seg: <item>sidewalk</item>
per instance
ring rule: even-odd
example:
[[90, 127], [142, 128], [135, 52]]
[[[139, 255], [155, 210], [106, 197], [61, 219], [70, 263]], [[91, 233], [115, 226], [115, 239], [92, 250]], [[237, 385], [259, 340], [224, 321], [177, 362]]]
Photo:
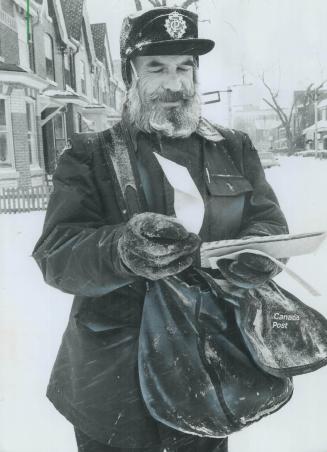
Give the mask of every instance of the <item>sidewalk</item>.
[[[0, 247], [1, 265], [0, 286], [0, 452], [76, 452], [72, 428], [64, 418], [57, 413], [45, 396], [47, 382], [66, 324], [73, 296], [60, 292], [46, 285], [38, 268], [30, 256], [34, 245], [41, 232], [44, 212], [35, 212], [30, 214], [0, 215], [1, 242]], [[327, 367], [311, 374], [295, 378], [295, 391], [292, 401], [275, 414], [230, 437], [230, 452], [327, 452], [326, 414], [327, 400]], [[267, 177], [276, 190], [293, 232], [327, 229], [327, 210], [325, 198], [327, 191], [327, 162], [293, 157], [282, 159], [282, 166], [267, 170]], [[313, 299], [285, 275], [279, 276], [279, 282], [327, 317], [327, 280], [326, 276], [327, 246], [326, 242], [323, 247], [316, 255], [295, 258], [288, 264], [324, 294], [321, 298]]]

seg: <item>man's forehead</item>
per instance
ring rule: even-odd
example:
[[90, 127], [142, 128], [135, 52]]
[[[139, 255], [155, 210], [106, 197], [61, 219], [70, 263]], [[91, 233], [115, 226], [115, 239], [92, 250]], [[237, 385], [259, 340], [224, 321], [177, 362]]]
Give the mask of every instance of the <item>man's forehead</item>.
[[135, 62], [139, 67], [150, 66], [157, 64], [165, 65], [174, 64], [178, 65], [181, 64], [193, 64], [194, 60], [193, 55], [149, 55], [143, 56], [136, 56]]

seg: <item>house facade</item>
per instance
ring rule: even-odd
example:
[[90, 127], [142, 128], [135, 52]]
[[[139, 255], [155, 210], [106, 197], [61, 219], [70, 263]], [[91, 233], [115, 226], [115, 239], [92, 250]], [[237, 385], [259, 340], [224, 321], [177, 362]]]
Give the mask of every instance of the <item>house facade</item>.
[[317, 132], [317, 142], [318, 150], [327, 149], [327, 91], [323, 89], [320, 89], [318, 94], [317, 105], [317, 126], [315, 122], [315, 110], [314, 93], [312, 89], [310, 92], [303, 90], [294, 92], [293, 132], [297, 149], [302, 150], [308, 149], [306, 150], [314, 149], [315, 145], [315, 136]]
[[315, 149], [315, 136], [317, 133], [317, 150], [327, 150], [327, 100], [326, 98], [317, 103], [317, 123], [315, 123], [315, 117], [314, 112], [312, 116], [311, 124], [306, 127], [302, 130], [303, 144], [303, 148], [307, 150], [311, 150]]
[[106, 24], [90, 24], [84, 0], [30, 0], [29, 13], [29, 22], [26, 18], [27, 1], [23, 0], [0, 0], [0, 187], [25, 187], [41, 185], [50, 180], [60, 155], [74, 132], [105, 130], [119, 119], [122, 101], [125, 95], [124, 86], [115, 75], [111, 56]]

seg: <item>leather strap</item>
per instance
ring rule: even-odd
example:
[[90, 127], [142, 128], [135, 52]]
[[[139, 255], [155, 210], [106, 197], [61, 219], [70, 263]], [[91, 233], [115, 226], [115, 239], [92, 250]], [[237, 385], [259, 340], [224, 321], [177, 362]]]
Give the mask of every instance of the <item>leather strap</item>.
[[141, 187], [139, 178], [136, 172], [136, 159], [134, 149], [131, 149], [131, 143], [127, 140], [126, 133], [123, 129], [122, 125], [118, 123], [111, 129], [106, 131], [106, 137], [103, 132], [99, 132], [98, 135], [114, 185], [119, 206], [121, 210], [122, 214], [125, 219], [129, 219], [135, 214], [146, 211], [146, 203], [143, 191]]

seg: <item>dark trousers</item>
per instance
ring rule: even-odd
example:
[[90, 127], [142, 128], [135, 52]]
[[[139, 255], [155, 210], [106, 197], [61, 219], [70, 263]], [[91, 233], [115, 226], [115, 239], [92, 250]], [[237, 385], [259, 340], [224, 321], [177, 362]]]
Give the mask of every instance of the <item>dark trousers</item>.
[[90, 438], [82, 432], [76, 429], [75, 430], [75, 434], [78, 447], [78, 452], [150, 452], [165, 452], [163, 451], [172, 452], [228, 452], [227, 442], [227, 438], [203, 438], [195, 436], [193, 441], [184, 446], [176, 448], [171, 448], [157, 447], [137, 449], [109, 447]]

